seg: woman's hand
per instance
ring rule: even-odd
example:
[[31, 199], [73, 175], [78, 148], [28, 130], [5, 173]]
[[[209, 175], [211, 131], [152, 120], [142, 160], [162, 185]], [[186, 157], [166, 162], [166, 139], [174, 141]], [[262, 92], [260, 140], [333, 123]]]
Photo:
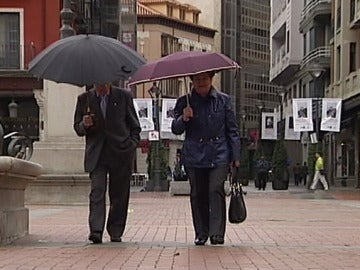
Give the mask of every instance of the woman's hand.
[[193, 116], [193, 111], [191, 107], [189, 106], [188, 106], [183, 109], [183, 113], [182, 117], [185, 122], [188, 122]]

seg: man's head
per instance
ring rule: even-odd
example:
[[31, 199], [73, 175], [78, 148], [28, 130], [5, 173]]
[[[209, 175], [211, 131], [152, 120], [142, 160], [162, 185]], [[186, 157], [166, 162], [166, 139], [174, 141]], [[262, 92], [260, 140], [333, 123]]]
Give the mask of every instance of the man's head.
[[98, 94], [103, 96], [104, 95], [108, 95], [110, 91], [110, 88], [111, 84], [109, 83], [103, 83], [99, 84], [96, 84], [94, 85], [95, 89]]
[[318, 158], [322, 155], [318, 152], [315, 153], [316, 158]]
[[195, 75], [191, 75], [190, 78], [192, 80], [193, 86], [195, 90], [199, 95], [204, 96], [208, 95], [212, 85], [212, 80], [215, 74], [215, 72], [211, 71], [207, 72], [201, 73]]

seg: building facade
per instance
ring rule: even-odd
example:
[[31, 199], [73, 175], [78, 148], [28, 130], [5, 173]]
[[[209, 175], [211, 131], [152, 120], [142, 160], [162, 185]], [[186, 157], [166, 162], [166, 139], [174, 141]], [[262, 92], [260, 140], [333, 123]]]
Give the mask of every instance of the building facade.
[[331, 20], [332, 29], [331, 48], [331, 65], [330, 84], [326, 90], [325, 97], [342, 98], [342, 106], [341, 132], [327, 135], [329, 149], [333, 154], [331, 162], [333, 169], [332, 174], [334, 183], [338, 185], [355, 186], [360, 187], [359, 163], [360, 147], [359, 141], [360, 121], [359, 113], [360, 97], [360, 83], [359, 79], [360, 71], [360, 60], [359, 56], [360, 46], [360, 0], [333, 0], [331, 4], [331, 9], [332, 13]]

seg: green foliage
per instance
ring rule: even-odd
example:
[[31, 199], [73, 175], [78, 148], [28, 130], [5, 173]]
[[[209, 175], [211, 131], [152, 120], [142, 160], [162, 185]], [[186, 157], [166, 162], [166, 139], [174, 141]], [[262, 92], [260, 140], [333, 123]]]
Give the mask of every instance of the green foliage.
[[287, 179], [284, 179], [285, 172], [287, 171], [287, 167], [288, 157], [284, 143], [283, 139], [281, 139], [276, 142], [272, 158], [273, 174], [275, 179], [285, 180]]
[[[156, 163], [155, 159], [158, 158], [159, 160], [159, 166], [161, 178], [161, 180], [167, 180], [168, 166], [168, 161], [167, 156], [168, 150], [164, 145], [163, 141], [153, 141], [155, 142], [151, 142], [148, 153], [146, 162], [148, 163], [147, 171], [150, 179], [153, 179], [155, 170], [154, 169], [154, 164]], [[158, 145], [158, 150], [157, 148]]]

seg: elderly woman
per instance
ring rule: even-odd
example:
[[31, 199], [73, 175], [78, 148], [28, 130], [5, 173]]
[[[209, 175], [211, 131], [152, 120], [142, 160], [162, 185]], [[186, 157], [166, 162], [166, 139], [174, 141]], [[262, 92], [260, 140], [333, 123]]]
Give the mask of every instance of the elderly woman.
[[183, 162], [190, 180], [191, 191], [190, 198], [195, 236], [195, 245], [205, 245], [209, 236], [211, 244], [224, 244], [224, 240], [226, 220], [226, 206], [224, 184], [230, 164], [236, 166], [240, 166], [240, 139], [234, 113], [231, 104], [230, 97], [226, 94], [218, 91], [213, 87], [212, 82], [214, 72], [204, 72], [190, 77], [193, 84], [193, 88], [190, 94], [183, 96], [178, 99], [174, 110], [175, 118], [172, 123], [172, 132], [178, 135], [185, 132], [185, 139], [181, 153]]

